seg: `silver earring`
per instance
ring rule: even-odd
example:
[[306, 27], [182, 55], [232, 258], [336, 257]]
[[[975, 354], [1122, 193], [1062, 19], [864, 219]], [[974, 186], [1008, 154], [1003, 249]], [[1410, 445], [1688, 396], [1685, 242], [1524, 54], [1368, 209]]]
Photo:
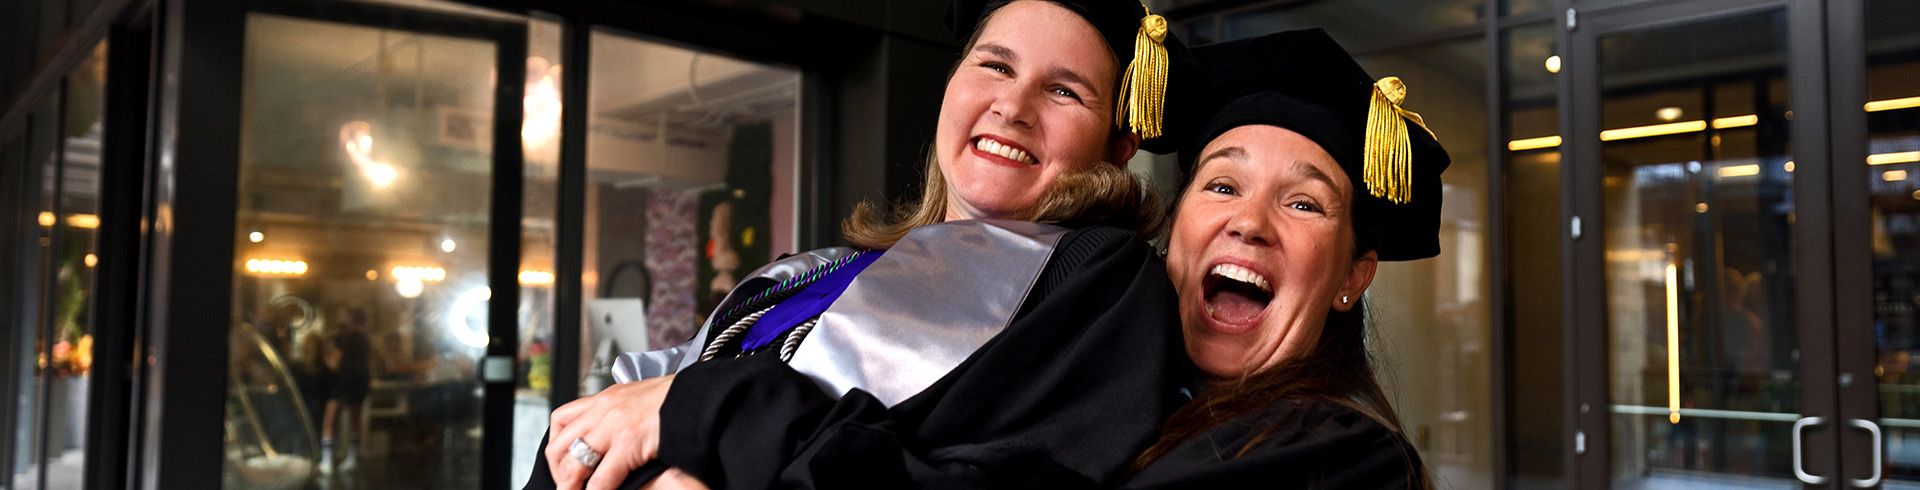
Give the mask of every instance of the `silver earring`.
[[1345, 295], [1343, 295], [1341, 299], [1341, 303], [1345, 304], [1349, 302], [1349, 297]]

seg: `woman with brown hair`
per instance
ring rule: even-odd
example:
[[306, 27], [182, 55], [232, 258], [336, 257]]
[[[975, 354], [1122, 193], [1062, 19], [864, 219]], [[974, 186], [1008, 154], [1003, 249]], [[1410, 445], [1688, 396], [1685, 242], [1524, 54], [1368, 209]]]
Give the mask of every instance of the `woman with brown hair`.
[[1148, 15], [1136, 0], [957, 0], [948, 14], [949, 29], [968, 41], [945, 89], [922, 198], [888, 215], [863, 206], [845, 226], [852, 248], [819, 249], [775, 262], [745, 277], [690, 343], [666, 351], [623, 356], [615, 371], [624, 383], [562, 407], [553, 413], [547, 447], [527, 488], [632, 488], [665, 474], [718, 488], [1097, 487], [1114, 483], [1168, 414], [1185, 379], [1164, 266], [1140, 236], [1157, 234], [1161, 219], [1151, 191], [1121, 166], [1139, 148], [1167, 151], [1186, 139], [1165, 133], [1194, 126], [1173, 121], [1184, 104], [1179, 69], [1192, 63], [1158, 16]]
[[1400, 107], [1407, 89], [1397, 78], [1374, 79], [1322, 31], [1314, 29], [1194, 48], [1226, 102], [1197, 133], [1204, 142], [1177, 203], [1169, 245], [1168, 274], [1174, 282], [1187, 353], [1201, 374], [1196, 397], [1170, 417], [1158, 441], [1138, 458], [1125, 488], [1425, 488], [1433, 486], [1375, 376], [1367, 344], [1367, 321], [1363, 298], [1379, 261], [1413, 260], [1437, 256], [1442, 173], [1450, 160], [1417, 115]]

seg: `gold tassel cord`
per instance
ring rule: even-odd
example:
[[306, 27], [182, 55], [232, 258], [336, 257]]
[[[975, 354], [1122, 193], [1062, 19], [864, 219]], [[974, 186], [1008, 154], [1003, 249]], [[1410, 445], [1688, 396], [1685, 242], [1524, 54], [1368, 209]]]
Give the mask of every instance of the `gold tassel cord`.
[[1133, 60], [1129, 65], [1122, 81], [1120, 102], [1116, 108], [1116, 126], [1131, 130], [1145, 139], [1161, 137], [1169, 64], [1167, 51], [1163, 43], [1167, 35], [1167, 21], [1161, 16], [1148, 14], [1141, 21], [1141, 26], [1136, 36]]
[[1430, 130], [1419, 115], [1400, 107], [1406, 96], [1406, 86], [1398, 77], [1385, 77], [1375, 83], [1370, 104], [1363, 151], [1363, 179], [1371, 196], [1385, 198], [1397, 205], [1411, 201], [1412, 175], [1412, 153], [1407, 125], [1409, 120], [1432, 136]]

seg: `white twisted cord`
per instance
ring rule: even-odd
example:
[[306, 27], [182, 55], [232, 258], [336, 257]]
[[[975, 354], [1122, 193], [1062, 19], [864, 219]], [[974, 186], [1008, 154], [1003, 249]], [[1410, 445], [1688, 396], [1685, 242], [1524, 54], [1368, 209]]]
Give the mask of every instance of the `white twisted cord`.
[[701, 354], [699, 361], [708, 361], [715, 357], [721, 348], [734, 338], [744, 333], [764, 315], [773, 308], [769, 307], [755, 312], [743, 318], [717, 335]]
[[787, 337], [780, 352], [780, 360], [783, 362], [789, 362], [795, 353], [800, 343], [804, 338], [819, 322], [821, 318], [816, 316], [812, 319], [796, 327]]

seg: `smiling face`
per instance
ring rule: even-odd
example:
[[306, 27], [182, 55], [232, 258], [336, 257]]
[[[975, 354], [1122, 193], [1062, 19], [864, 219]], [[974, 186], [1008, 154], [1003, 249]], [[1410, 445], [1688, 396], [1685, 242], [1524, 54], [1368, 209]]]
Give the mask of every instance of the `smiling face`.
[[1352, 205], [1353, 187], [1340, 166], [1318, 144], [1295, 132], [1274, 126], [1252, 125], [1233, 128], [1212, 141], [1201, 151], [1192, 182], [1183, 190], [1169, 243], [1168, 273], [1176, 288], [1188, 355], [1212, 379], [1231, 379], [1271, 366], [1288, 357], [1301, 354], [1317, 343], [1330, 309], [1347, 312], [1366, 289], [1377, 263], [1373, 251], [1354, 258]]
[[985, 22], [946, 86], [936, 134], [935, 157], [948, 186], [945, 219], [1011, 218], [1036, 204], [1054, 179], [1105, 162], [1122, 162], [1131, 157], [1139, 141], [1130, 135], [1113, 139], [1113, 98], [1118, 72], [1114, 56], [1095, 27], [1078, 15], [1050, 1], [1021, 0], [1000, 8]]

